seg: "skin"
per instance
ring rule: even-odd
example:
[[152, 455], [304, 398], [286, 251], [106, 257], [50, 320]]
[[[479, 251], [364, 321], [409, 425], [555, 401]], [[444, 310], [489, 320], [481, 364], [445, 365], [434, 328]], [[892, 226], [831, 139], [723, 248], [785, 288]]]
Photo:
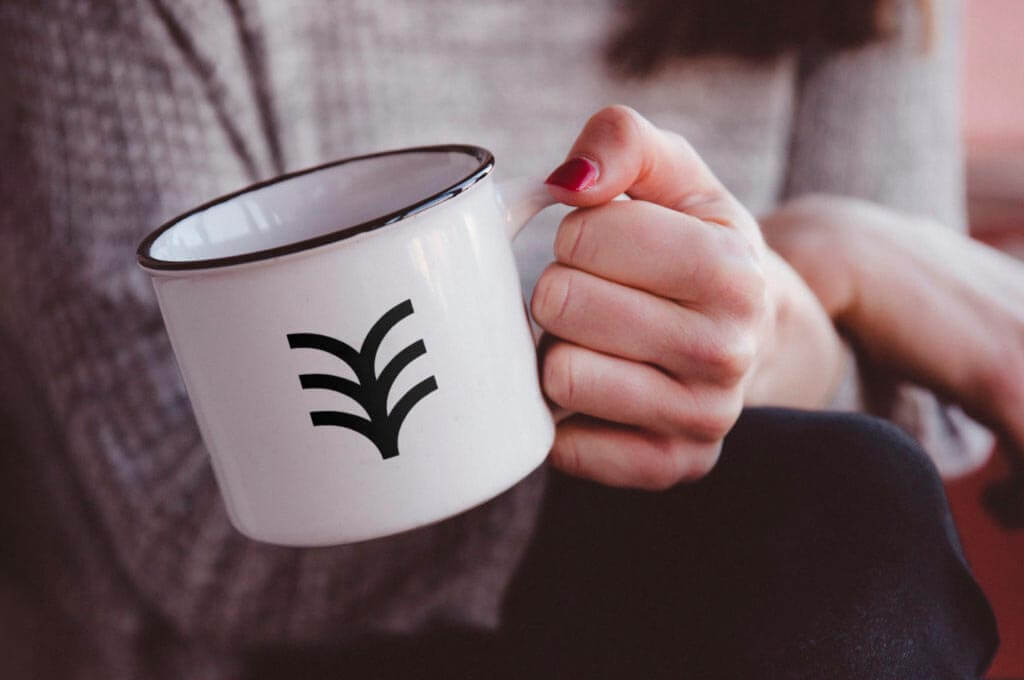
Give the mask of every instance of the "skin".
[[1003, 445], [1020, 457], [1024, 452], [1024, 268], [1019, 261], [966, 236], [917, 217], [901, 214], [864, 201], [831, 195], [810, 195], [791, 201], [761, 220], [770, 245], [791, 263], [810, 286], [830, 316], [869, 355], [892, 372], [944, 394], [1001, 436]]
[[[706, 475], [717, 461], [724, 438], [746, 404], [773, 404], [813, 408], [825, 405], [843, 369], [840, 339], [828, 315], [799, 275], [766, 245], [757, 221], [722, 185], [684, 138], [657, 128], [627, 107], [609, 107], [592, 116], [566, 158], [585, 158], [597, 167], [597, 181], [579, 191], [548, 185], [555, 199], [578, 208], [561, 223], [555, 242], [555, 262], [539, 277], [531, 303], [532, 316], [545, 331], [540, 347], [542, 389], [554, 403], [573, 413], [559, 422], [550, 460], [566, 472], [616, 486], [661, 489]], [[624, 192], [632, 201], [611, 201]]]
[[[578, 208], [561, 223], [555, 242], [555, 261], [538, 280], [530, 309], [545, 333], [540, 345], [542, 386], [549, 399], [570, 414], [559, 422], [550, 460], [563, 471], [615, 486], [661, 489], [705, 475], [716, 464], [724, 438], [745, 405], [769, 404], [808, 408], [825, 406], [843, 372], [844, 355], [837, 326], [865, 352], [894, 373], [944, 394], [999, 434], [1009, 450], [1024, 453], [1024, 266], [1004, 254], [938, 225], [855, 199], [815, 194], [790, 201], [758, 222], [719, 182], [684, 138], [657, 128], [629, 108], [612, 106], [592, 116], [566, 158], [585, 158], [597, 167], [597, 181], [577, 192], [549, 185], [555, 199]], [[634, 200], [611, 202], [623, 192]]]

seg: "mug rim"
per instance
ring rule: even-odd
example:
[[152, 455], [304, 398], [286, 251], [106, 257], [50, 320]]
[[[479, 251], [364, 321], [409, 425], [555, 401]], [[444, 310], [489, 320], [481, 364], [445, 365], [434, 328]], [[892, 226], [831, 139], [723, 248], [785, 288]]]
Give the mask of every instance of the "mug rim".
[[[138, 264], [145, 269], [156, 271], [173, 271], [204, 270], [267, 260], [285, 255], [294, 254], [339, 241], [395, 223], [444, 202], [468, 189], [491, 173], [495, 163], [493, 154], [483, 147], [464, 144], [445, 144], [402, 148], [349, 157], [275, 176], [213, 199], [176, 216], [160, 225], [141, 241], [136, 252]], [[164, 260], [153, 257], [150, 253], [151, 247], [159, 237], [187, 218], [213, 207], [266, 187], [324, 170], [355, 162], [389, 156], [413, 153], [454, 153], [466, 153], [480, 162], [471, 173], [447, 187], [397, 210], [358, 224], [337, 229], [324, 234], [279, 246], [223, 257], [188, 260]]]

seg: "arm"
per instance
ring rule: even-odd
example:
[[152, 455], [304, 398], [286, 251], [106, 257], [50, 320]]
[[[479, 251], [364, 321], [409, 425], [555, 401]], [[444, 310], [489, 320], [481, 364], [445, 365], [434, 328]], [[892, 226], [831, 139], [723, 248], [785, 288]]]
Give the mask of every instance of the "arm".
[[[0, 449], [30, 482], [20, 487], [45, 514], [46, 524], [22, 511], [3, 518], [44, 539], [46, 570], [40, 580], [53, 598], [102, 622], [99, 631], [120, 630], [123, 637], [144, 636], [156, 646], [166, 639], [212, 639], [223, 656], [240, 644], [335, 641], [372, 632], [411, 631], [437, 620], [484, 626], [496, 626], [502, 592], [532, 532], [540, 479], [440, 526], [355, 545], [304, 551], [254, 543], [233, 530], [228, 520], [151, 291], [131, 252], [144, 227], [170, 217], [181, 206], [248, 181], [248, 171], [224, 132], [166, 24], [151, 5], [131, 12], [109, 12], [97, 3], [83, 3], [78, 15], [31, 3], [0, 11], [6, 54], [40, 51], [54, 57], [39, 61], [8, 60], [0, 65], [4, 94], [0, 99], [0, 144], [9, 163], [0, 174], [0, 337], [0, 366], [14, 362], [16, 379], [0, 382], [0, 412], [10, 403], [20, 429], [18, 447], [6, 431]], [[226, 5], [180, 17], [184, 30], [197, 31], [231, 25]], [[99, 120], [110, 122], [108, 142], [97, 152], [83, 134], [64, 134], [69, 120], [95, 132]], [[97, 31], [100, 60], [77, 58], [79, 45], [66, 39], [86, 29]], [[198, 171], [149, 162], [174, 146]], [[251, 107], [230, 104], [243, 129], [257, 130], [246, 118]], [[152, 102], [182, 102], [185, 108], [135, 107], [144, 95]], [[130, 75], [122, 87], [108, 86], [114, 68]], [[247, 91], [243, 66], [236, 63], [232, 82]], [[239, 58], [228, 43], [222, 54]]]
[[[928, 227], [961, 231], [965, 229], [957, 73], [959, 49], [957, 1], [936, 0], [935, 25], [930, 27], [913, 2], [899, 2], [903, 27], [900, 37], [855, 51], [827, 55], [807, 54], [802, 57], [788, 175], [782, 198], [784, 202], [814, 193], [849, 195], [904, 213], [929, 219]], [[856, 398], [835, 406], [862, 409], [893, 420], [917, 437], [946, 474], [952, 474], [978, 463], [991, 447], [991, 436], [956, 407], [862, 354], [849, 384], [861, 389]], [[841, 245], [824, 243], [821, 236], [795, 238], [797, 229], [787, 229], [780, 217], [787, 215], [785, 205], [781, 213], [763, 220], [766, 240], [807, 279], [828, 308], [836, 297], [850, 294], [853, 272], [838, 268], [851, 260], [833, 261]], [[846, 325], [844, 331], [858, 341], [861, 336]], [[831, 263], [823, 274], [822, 257]], [[902, 221], [893, 220], [888, 225], [898, 229]], [[806, 255], [816, 250], [815, 261]]]
[[1024, 266], [1009, 256], [924, 218], [913, 217], [864, 201], [828, 195], [815, 195], [792, 201], [762, 222], [773, 230], [776, 240], [815, 291], [837, 324], [853, 337], [867, 360], [902, 378], [921, 384], [950, 399], [976, 418], [1004, 436], [1007, 443], [1024, 453]]
[[[536, 321], [548, 334], [542, 345], [542, 384], [551, 401], [575, 413], [559, 423], [552, 455], [554, 464], [569, 472], [613, 485], [660, 489], [704, 474], [715, 464], [723, 439], [746, 402], [820, 406], [832, 389], [842, 363], [839, 340], [827, 315], [793, 269], [766, 248], [756, 221], [721, 184], [687, 142], [677, 135], [658, 129], [630, 109], [613, 106], [591, 117], [569, 154], [569, 160], [547, 180], [554, 198], [578, 208], [563, 220], [555, 240], [555, 262], [538, 279], [531, 306]], [[625, 191], [634, 201], [611, 201]]]

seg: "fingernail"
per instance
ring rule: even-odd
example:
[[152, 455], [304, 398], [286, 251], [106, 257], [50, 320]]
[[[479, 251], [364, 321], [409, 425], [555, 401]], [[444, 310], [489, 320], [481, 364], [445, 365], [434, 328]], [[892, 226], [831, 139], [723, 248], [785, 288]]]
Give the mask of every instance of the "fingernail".
[[586, 190], [596, 183], [598, 176], [598, 167], [588, 159], [581, 157], [574, 157], [555, 169], [545, 181], [545, 183], [576, 192]]

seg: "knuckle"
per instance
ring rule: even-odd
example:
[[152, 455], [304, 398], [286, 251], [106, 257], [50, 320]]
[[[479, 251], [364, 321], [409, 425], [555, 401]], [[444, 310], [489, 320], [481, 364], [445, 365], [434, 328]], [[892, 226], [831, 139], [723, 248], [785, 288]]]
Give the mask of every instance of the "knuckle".
[[699, 347], [697, 359], [703, 366], [706, 373], [717, 384], [732, 386], [741, 381], [751, 369], [756, 359], [758, 344], [757, 340], [751, 329], [738, 329], [732, 326], [727, 329], [720, 329], [717, 335]]
[[686, 471], [682, 476], [681, 481], [695, 481], [704, 477], [710, 473], [719, 460], [723, 444], [719, 441], [714, 443], [701, 446], [696, 448], [691, 455], [688, 461], [689, 465]]
[[686, 459], [688, 454], [686, 444], [678, 437], [665, 437], [657, 440], [653, 455], [645, 457], [640, 464], [637, 474], [636, 484], [642, 488], [653, 491], [664, 491], [676, 485], [683, 477], [687, 468]]
[[734, 236], [725, 240], [728, 245], [722, 260], [727, 265], [720, 269], [720, 275], [715, 287], [718, 300], [720, 304], [738, 318], [750, 318], [759, 314], [766, 304], [767, 282], [767, 275], [759, 257], [757, 257], [754, 246], [741, 237]]
[[705, 390], [703, 397], [703, 402], [697, 412], [692, 415], [687, 428], [688, 435], [701, 442], [709, 444], [718, 442], [727, 434], [734, 424], [742, 408], [742, 393], [738, 390]]
[[688, 429], [693, 420], [693, 408], [686, 398], [673, 398], [658, 401], [656, 413], [657, 422], [663, 423], [672, 431], [684, 431]]
[[586, 126], [588, 134], [603, 143], [618, 147], [628, 146], [634, 143], [639, 134], [639, 129], [642, 119], [633, 109], [622, 105], [615, 105], [601, 109], [591, 117]]
[[694, 363], [700, 364], [704, 362], [705, 355], [710, 352], [710, 344], [699, 330], [695, 330], [688, 324], [688, 320], [681, 312], [673, 319], [673, 323], [666, 323], [663, 332], [653, 335], [650, 339], [654, 353], [661, 360], [657, 363], [667, 369], [679, 371], [684, 371], [687, 366]]
[[656, 455], [650, 457], [639, 472], [637, 483], [644, 488], [653, 491], [665, 491], [681, 483], [698, 480], [708, 474], [717, 462], [721, 449], [721, 443], [699, 444], [682, 437], [665, 437], [658, 442]]
[[752, 318], [758, 316], [766, 307], [767, 283], [765, 270], [760, 264], [751, 260], [742, 270], [734, 274], [733, 287], [735, 294], [731, 299], [734, 313], [741, 318]]
[[734, 316], [744, 318], [755, 314], [765, 306], [768, 280], [760, 247], [743, 234], [735, 230], [719, 228], [704, 232], [702, 236], [702, 248], [712, 265], [701, 267], [704, 277], [700, 283], [704, 288], [704, 295], [715, 307], [726, 310]]
[[744, 378], [754, 365], [757, 355], [759, 343], [753, 331], [748, 329], [733, 338], [726, 349], [723, 369], [723, 373], [727, 380], [734, 383]]

